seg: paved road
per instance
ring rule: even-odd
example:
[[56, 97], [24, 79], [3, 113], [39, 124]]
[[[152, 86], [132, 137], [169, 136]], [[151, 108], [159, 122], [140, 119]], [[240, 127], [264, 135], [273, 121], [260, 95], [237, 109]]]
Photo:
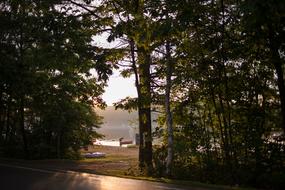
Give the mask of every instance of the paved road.
[[138, 180], [129, 179], [91, 174], [75, 172], [69, 172], [51, 171], [42, 169], [38, 169], [20, 166], [16, 166], [5, 164], [0, 164], [0, 189], [3, 190], [163, 190], [161, 189], [170, 190], [196, 190], [193, 188], [191, 188], [174, 185], [165, 184], [161, 183]]

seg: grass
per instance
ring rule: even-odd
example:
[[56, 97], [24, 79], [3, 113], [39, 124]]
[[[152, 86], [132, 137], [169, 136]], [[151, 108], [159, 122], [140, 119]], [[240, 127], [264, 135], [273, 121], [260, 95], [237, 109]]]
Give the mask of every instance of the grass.
[[129, 158], [125, 156], [121, 155], [112, 155], [108, 156], [100, 158], [85, 158], [81, 160], [77, 161], [81, 163], [86, 163], [99, 162], [108, 163], [124, 161], [128, 161], [137, 162], [137, 159], [133, 158]]

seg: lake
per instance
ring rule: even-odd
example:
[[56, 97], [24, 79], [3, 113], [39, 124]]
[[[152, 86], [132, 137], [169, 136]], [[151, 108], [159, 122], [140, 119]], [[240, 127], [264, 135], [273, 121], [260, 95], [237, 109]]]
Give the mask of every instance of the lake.
[[[129, 112], [124, 110], [118, 109], [120, 110], [115, 110], [115, 107], [111, 106], [109, 106], [104, 110], [98, 109], [96, 111], [98, 115], [103, 116], [103, 123], [100, 128], [96, 131], [104, 135], [104, 139], [107, 140], [117, 140], [120, 138], [124, 138], [124, 140], [134, 140], [136, 132], [137, 134], [138, 132], [138, 115], [137, 111]], [[157, 119], [157, 114], [152, 114], [153, 120]], [[155, 121], [152, 122], [154, 128], [157, 126]]]

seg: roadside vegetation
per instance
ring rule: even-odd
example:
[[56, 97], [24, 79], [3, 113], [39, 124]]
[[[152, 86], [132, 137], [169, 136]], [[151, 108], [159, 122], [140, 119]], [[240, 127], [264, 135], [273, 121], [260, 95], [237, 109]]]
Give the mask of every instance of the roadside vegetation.
[[[49, 0], [43, 1], [29, 0], [23, 1], [5, 0], [0, 2], [0, 151], [3, 156], [30, 159], [76, 159], [80, 158], [80, 150], [91, 143], [94, 138], [101, 138], [96, 131], [103, 119], [95, 113], [95, 106], [104, 108], [105, 104], [101, 97], [108, 80], [114, 69], [119, 69], [123, 77], [134, 77], [138, 98], [127, 97], [113, 105], [118, 109], [137, 110], [139, 118], [139, 142], [137, 164], [139, 175], [198, 181], [215, 184], [225, 184], [235, 186], [248, 186], [269, 189], [285, 189], [285, 84], [284, 80], [285, 46], [284, 17], [285, 1], [267, 0], [246, 0], [242, 1], [222, 0], [201, 0], [197, 1], [183, 0], [92, 0]], [[153, 130], [151, 112], [160, 112], [157, 128]], [[100, 46], [99, 36], [106, 36], [106, 46]], [[162, 143], [158, 146], [153, 146], [153, 137], [160, 138]], [[102, 158], [113, 163], [120, 155]]]

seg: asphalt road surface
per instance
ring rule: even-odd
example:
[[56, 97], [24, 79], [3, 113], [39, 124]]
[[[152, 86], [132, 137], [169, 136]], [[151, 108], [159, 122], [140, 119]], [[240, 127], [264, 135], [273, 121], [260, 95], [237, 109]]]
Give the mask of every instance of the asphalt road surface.
[[32, 168], [28, 167], [5, 164], [0, 164], [0, 189], [3, 190], [164, 190], [187, 190], [185, 189], [194, 190], [196, 188], [192, 188], [175, 185], [139, 180], [128, 179], [116, 177], [106, 176], [76, 172], [67, 171], [51, 171], [49, 170]]

